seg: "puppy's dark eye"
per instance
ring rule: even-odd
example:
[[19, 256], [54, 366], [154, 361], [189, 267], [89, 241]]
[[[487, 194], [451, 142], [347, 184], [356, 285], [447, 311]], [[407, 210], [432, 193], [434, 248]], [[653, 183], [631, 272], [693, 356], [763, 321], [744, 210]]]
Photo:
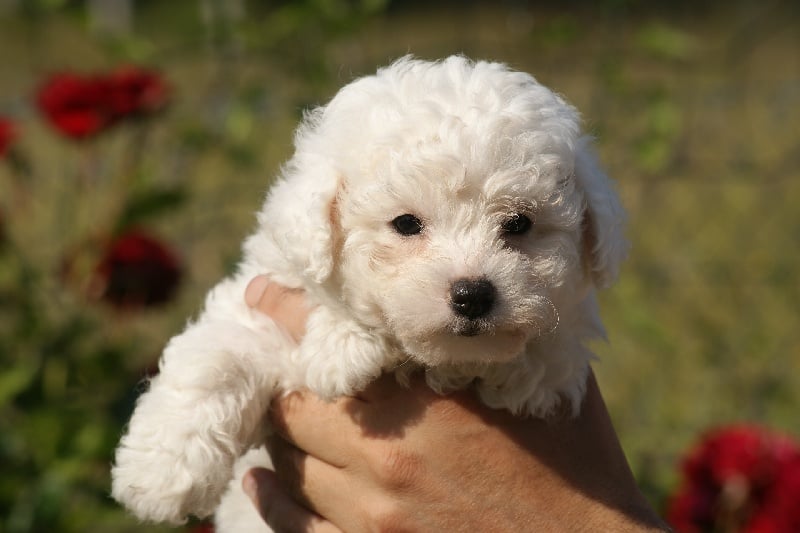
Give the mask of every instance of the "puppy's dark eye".
[[527, 216], [520, 214], [515, 214], [502, 224], [502, 228], [505, 233], [515, 235], [523, 234], [531, 228], [532, 224], [531, 220]]
[[397, 232], [403, 235], [414, 235], [420, 233], [423, 227], [422, 223], [416, 216], [409, 214], [404, 214], [395, 218], [391, 223]]

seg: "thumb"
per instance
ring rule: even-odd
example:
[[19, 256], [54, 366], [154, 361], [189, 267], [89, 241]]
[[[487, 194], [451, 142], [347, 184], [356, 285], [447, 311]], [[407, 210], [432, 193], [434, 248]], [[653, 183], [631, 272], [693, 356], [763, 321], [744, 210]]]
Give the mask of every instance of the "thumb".
[[298, 342], [305, 334], [305, 324], [309, 314], [305, 293], [300, 289], [290, 289], [274, 283], [265, 275], [260, 275], [250, 281], [245, 291], [244, 298], [248, 306], [269, 316], [283, 327]]

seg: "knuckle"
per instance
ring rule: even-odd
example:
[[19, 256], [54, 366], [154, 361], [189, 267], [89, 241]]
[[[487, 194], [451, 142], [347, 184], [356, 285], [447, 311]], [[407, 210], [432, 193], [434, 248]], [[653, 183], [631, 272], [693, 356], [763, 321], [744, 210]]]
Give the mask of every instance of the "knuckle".
[[413, 530], [408, 521], [408, 513], [403, 512], [397, 504], [391, 501], [386, 501], [381, 504], [372, 506], [371, 510], [368, 517], [369, 526], [367, 530], [377, 533], [406, 533]]
[[377, 475], [379, 480], [383, 485], [391, 490], [405, 490], [413, 488], [420, 480], [421, 474], [423, 470], [423, 461], [420, 455], [398, 446], [391, 445], [382, 449], [378, 458], [377, 467]]

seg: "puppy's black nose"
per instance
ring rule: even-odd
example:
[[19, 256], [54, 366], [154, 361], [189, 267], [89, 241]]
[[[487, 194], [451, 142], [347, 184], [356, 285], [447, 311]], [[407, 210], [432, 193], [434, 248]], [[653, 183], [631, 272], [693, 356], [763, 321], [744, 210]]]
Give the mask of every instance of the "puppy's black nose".
[[479, 318], [488, 314], [491, 310], [495, 300], [495, 288], [487, 279], [459, 279], [453, 283], [450, 290], [451, 308], [458, 314], [471, 320]]

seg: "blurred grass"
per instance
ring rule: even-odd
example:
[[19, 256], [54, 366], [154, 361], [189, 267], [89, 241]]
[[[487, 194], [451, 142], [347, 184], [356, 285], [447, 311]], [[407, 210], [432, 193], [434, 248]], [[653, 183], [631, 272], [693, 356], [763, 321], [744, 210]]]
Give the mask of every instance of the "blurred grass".
[[[22, 487], [3, 486], [3, 499], [17, 503], [3, 524], [8, 531], [33, 530], [31, 524], [58, 524], [65, 531], [135, 531], [137, 527], [106, 500], [108, 462], [144, 368], [152, 364], [164, 342], [198, 309], [204, 292], [233, 264], [271, 177], [291, 152], [291, 132], [303, 108], [326, 101], [341, 84], [409, 52], [428, 59], [459, 52], [474, 57], [500, 60], [532, 73], [581, 109], [628, 210], [632, 251], [618, 285], [601, 296], [610, 344], [597, 346], [596, 372], [633, 468], [652, 500], [659, 506], [675, 483], [676, 459], [701, 430], [735, 420], [755, 421], [800, 435], [800, 50], [800, 11], [794, 2], [673, 3], [571, 2], [562, 7], [526, 2], [436, 4], [316, 2], [246, 3], [243, 17], [202, 17], [200, 6], [220, 6], [219, 2], [137, 3], [130, 33], [108, 35], [88, 30], [92, 23], [80, 3], [49, 9], [45, 1], [0, 13], [0, 112], [20, 121], [19, 149], [30, 155], [29, 205], [23, 209], [12, 200], [14, 173], [0, 162], [0, 210], [26, 214], [7, 229], [28, 264], [47, 266], [9, 294], [24, 295], [27, 309], [17, 306], [0, 330], [16, 323], [16, 346], [0, 346], [16, 365], [0, 373], [0, 409], [15, 416], [4, 425], [5, 457], [28, 457], [32, 479]], [[119, 213], [121, 200], [140, 189], [186, 185], [190, 195], [182, 208], [153, 222], [161, 233], [180, 245], [189, 274], [179, 298], [165, 310], [120, 316], [102, 307], [90, 306], [59, 283], [55, 271], [64, 251]], [[58, 138], [39, 120], [29, 98], [42, 77], [53, 70], [95, 70], [130, 61], [158, 66], [176, 90], [172, 109], [141, 137], [136, 173], [118, 176], [137, 131], [123, 130], [77, 148]], [[0, 261], [0, 284], [9, 282], [22, 266]], [[89, 167], [104, 178], [77, 190], [75, 184]], [[77, 354], [72, 360], [43, 356], [55, 348]], [[28, 391], [33, 374], [39, 382], [36, 395]], [[74, 482], [92, 487], [85, 492], [71, 490]]]

